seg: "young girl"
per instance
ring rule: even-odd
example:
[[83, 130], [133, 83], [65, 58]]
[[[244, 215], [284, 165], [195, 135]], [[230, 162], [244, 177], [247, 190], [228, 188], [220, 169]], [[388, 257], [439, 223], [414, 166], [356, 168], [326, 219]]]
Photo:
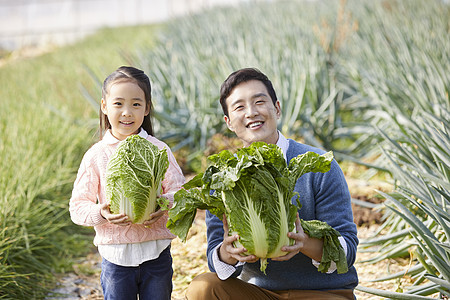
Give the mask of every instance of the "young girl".
[[100, 114], [100, 135], [104, 137], [86, 152], [81, 163], [70, 201], [70, 214], [73, 222], [80, 225], [94, 227], [96, 234], [94, 240], [102, 259], [101, 283], [105, 299], [137, 299], [138, 294], [140, 299], [171, 299], [172, 285], [172, 258], [170, 252], [171, 241], [175, 236], [166, 228], [167, 212], [158, 211], [150, 215], [143, 224], [132, 224], [126, 214], [111, 214], [105, 195], [105, 174], [108, 161], [120, 142], [135, 133], [147, 139], [160, 149], [165, 148], [168, 154], [169, 166], [162, 184], [162, 197], [169, 199], [172, 205], [174, 193], [179, 190], [184, 182], [183, 174], [168, 146], [154, 137], [151, 119], [152, 106], [150, 80], [144, 72], [132, 67], [120, 67], [105, 79], [103, 84]]

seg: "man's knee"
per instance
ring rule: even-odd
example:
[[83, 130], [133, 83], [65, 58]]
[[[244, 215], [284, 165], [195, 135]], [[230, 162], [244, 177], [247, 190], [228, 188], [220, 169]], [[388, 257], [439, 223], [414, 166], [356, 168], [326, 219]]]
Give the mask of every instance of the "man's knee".
[[224, 282], [217, 277], [216, 273], [212, 273], [208, 272], [210, 273], [205, 273], [197, 276], [193, 280], [189, 285], [187, 289], [186, 295], [186, 299], [198, 300], [205, 299], [221, 299], [219, 298], [213, 298], [218, 296], [217, 291], [221, 289]]

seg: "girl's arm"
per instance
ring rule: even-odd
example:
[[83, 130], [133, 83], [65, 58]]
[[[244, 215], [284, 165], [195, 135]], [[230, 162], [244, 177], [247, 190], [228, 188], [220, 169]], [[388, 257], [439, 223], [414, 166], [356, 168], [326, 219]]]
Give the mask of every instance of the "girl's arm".
[[174, 195], [182, 186], [185, 182], [185, 178], [180, 167], [179, 166], [174, 156], [169, 147], [166, 147], [167, 152], [169, 161], [169, 166], [161, 185], [162, 185], [162, 193], [161, 197], [164, 197], [168, 199], [170, 203], [170, 207], [173, 205]]
[[72, 221], [76, 224], [86, 226], [96, 226], [108, 222], [101, 214], [102, 205], [97, 201], [99, 192], [100, 181], [100, 177], [96, 169], [94, 161], [87, 153], [84, 157], [79, 168], [76, 180], [75, 180], [71, 198], [69, 204], [69, 210]]

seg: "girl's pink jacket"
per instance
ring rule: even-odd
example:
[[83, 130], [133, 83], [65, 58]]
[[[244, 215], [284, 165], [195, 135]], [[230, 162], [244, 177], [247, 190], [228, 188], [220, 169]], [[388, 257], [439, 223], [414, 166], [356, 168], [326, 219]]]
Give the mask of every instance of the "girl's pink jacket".
[[[147, 228], [140, 224], [133, 224], [129, 226], [120, 226], [111, 224], [101, 216], [100, 211], [101, 204], [106, 202], [105, 192], [106, 180], [105, 176], [107, 163], [120, 142], [108, 130], [102, 140], [95, 144], [87, 151], [82, 160], [74, 186], [69, 206], [70, 215], [73, 222], [79, 225], [88, 226], [93, 226], [96, 233], [94, 240], [94, 245], [105, 244], [112, 244], [135, 243], [161, 239], [173, 239], [175, 236], [166, 227], [168, 217], [167, 212], [156, 223], [152, 224], [151, 228]], [[168, 198], [172, 207], [174, 193], [179, 190], [184, 183], [185, 179], [179, 166], [169, 147], [166, 144], [152, 136], [148, 135], [144, 129], [138, 135], [147, 139], [160, 149], [164, 148], [167, 150], [169, 161], [169, 166], [162, 184], [162, 197]]]

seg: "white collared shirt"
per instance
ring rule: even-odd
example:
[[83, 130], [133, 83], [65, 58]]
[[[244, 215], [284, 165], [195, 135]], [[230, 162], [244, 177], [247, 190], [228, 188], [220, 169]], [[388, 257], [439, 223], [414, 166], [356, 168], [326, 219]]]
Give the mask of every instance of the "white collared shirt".
[[120, 244], [104, 244], [98, 245], [98, 250], [101, 257], [105, 259], [114, 264], [122, 266], [130, 266], [134, 267], [138, 266], [144, 262], [158, 258], [161, 252], [165, 250], [171, 243], [171, 239], [165, 239], [161, 240], [155, 240], [138, 243]]

